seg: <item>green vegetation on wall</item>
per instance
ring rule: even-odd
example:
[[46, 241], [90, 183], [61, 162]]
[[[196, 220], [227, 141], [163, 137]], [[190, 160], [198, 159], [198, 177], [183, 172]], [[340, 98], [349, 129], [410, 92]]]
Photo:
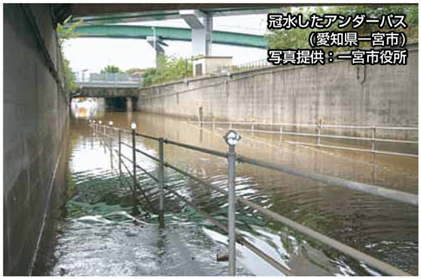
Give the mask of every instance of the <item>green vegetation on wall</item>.
[[76, 78], [70, 66], [70, 62], [62, 55], [63, 59], [63, 65], [66, 79], [67, 89], [69, 92], [73, 92], [77, 90], [78, 88], [78, 86], [76, 82]]
[[71, 17], [67, 18], [63, 24], [67, 26], [65, 29], [63, 25], [59, 24], [58, 25], [56, 30], [58, 38], [60, 52], [63, 59], [63, 66], [65, 74], [67, 89], [70, 92], [75, 92], [78, 88], [75, 75], [71, 69], [69, 60], [66, 59], [63, 52], [62, 53], [63, 44], [66, 40], [77, 37], [79, 35], [74, 30], [84, 22], [81, 20], [68, 25], [67, 24]]
[[101, 74], [108, 73], [124, 73], [120, 68], [114, 65], [107, 65], [107, 66], [103, 68], [100, 72]]
[[156, 68], [150, 68], [145, 71], [142, 76], [143, 78], [143, 85], [147, 86], [160, 83], [164, 83], [168, 82], [182, 79], [186, 77], [191, 77], [193, 73], [193, 68], [192, 64], [191, 59], [187, 60], [179, 57], [171, 56], [159, 55]]

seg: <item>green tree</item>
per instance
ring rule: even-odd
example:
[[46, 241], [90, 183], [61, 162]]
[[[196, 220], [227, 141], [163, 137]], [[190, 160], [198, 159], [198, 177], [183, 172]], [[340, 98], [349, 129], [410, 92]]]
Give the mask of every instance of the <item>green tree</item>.
[[71, 69], [69, 60], [66, 59], [62, 50], [64, 42], [72, 38], [79, 36], [75, 31], [76, 27], [80, 26], [84, 22], [81, 20], [71, 24], [67, 24], [71, 17], [69, 17], [64, 21], [64, 25], [58, 24], [56, 31], [58, 37], [59, 47], [60, 53], [63, 60], [62, 62], [68, 91], [73, 92], [77, 90], [78, 88], [75, 75]]
[[76, 22], [69, 24], [68, 23], [71, 18], [71, 16], [64, 21], [64, 25], [58, 24], [56, 30], [59, 40], [60, 45], [62, 46], [63, 42], [69, 39], [75, 38], [79, 36], [81, 36], [77, 33], [76, 33], [75, 29], [83, 24], [83, 20], [82, 19]]
[[66, 81], [67, 86], [67, 90], [70, 92], [73, 92], [77, 90], [78, 88], [78, 84], [77, 86], [75, 75], [72, 70], [70, 66], [70, 62], [65, 58], [63, 56], [63, 65]]
[[119, 69], [120, 68], [114, 65], [107, 65], [107, 66], [103, 68], [100, 72], [101, 74], [106, 73], [124, 73], [123, 71]]
[[150, 68], [145, 71], [142, 76], [143, 78], [143, 85], [147, 86], [159, 83], [163, 83], [172, 81], [179, 80], [186, 77], [191, 77], [193, 73], [193, 66], [191, 60], [192, 59], [188, 60], [174, 56], [159, 55], [156, 68]]

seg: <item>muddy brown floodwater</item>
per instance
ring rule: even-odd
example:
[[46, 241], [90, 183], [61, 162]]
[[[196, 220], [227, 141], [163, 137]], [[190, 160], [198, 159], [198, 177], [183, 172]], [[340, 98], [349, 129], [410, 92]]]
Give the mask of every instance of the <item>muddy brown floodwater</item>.
[[[216, 254], [227, 249], [227, 237], [189, 207], [169, 194], [165, 196], [166, 230], [159, 230], [156, 215], [149, 213], [145, 204], [140, 204], [140, 215], [133, 217], [131, 213], [133, 206], [126, 183], [131, 181], [127, 174], [123, 183], [119, 180], [115, 156], [111, 161], [109, 151], [89, 125], [89, 117], [104, 122], [113, 121], [115, 127], [129, 129], [131, 122], [137, 122], [137, 132], [216, 150], [228, 151], [222, 136], [228, 131], [223, 127], [206, 126], [201, 128], [176, 118], [133, 112], [102, 111], [100, 115], [82, 114], [75, 109], [71, 123], [71, 155], [69, 159], [69, 196], [66, 216], [58, 222], [50, 275], [227, 275], [227, 262], [216, 262]], [[248, 165], [237, 164], [237, 194], [339, 241], [413, 274], [418, 273], [418, 207], [366, 194]], [[373, 165], [371, 154], [349, 151], [321, 149], [290, 144], [289, 141], [315, 141], [315, 139], [243, 132], [243, 138], [236, 148], [239, 154], [279, 164], [299, 170], [316, 172], [411, 193], [418, 194], [418, 159], [386, 155], [377, 155]], [[376, 275], [381, 273], [363, 263], [302, 235], [239, 204], [237, 216], [237, 225], [241, 233], [258, 247], [289, 268], [296, 275]], [[227, 160], [166, 144], [164, 160], [226, 190], [227, 182]], [[209, 212], [218, 220], [226, 223], [227, 211], [227, 197], [206, 188], [171, 170], [166, 170], [167, 185]], [[282, 275], [246, 248], [238, 245], [238, 275]], [[139, 182], [153, 203], [158, 205], [157, 184], [146, 175], [138, 173]], [[157, 142], [140, 138], [137, 142], [138, 148], [157, 157]], [[150, 172], [157, 174], [157, 165], [151, 160], [138, 154], [137, 163]], [[358, 143], [334, 141], [335, 145], [342, 144], [358, 148]], [[130, 149], [122, 152], [131, 157]], [[123, 140], [130, 142], [127, 134]]]

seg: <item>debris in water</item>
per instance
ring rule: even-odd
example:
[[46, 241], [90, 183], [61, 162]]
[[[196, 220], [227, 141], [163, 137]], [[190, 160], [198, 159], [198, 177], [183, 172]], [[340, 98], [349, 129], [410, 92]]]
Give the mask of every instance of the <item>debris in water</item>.
[[226, 251], [220, 251], [222, 252], [218, 252], [217, 257], [217, 261], [228, 261], [229, 257], [228, 252]]

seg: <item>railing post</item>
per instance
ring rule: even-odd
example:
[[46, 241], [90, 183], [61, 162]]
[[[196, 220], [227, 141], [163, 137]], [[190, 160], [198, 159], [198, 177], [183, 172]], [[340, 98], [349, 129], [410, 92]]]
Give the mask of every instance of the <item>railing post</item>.
[[375, 159], [375, 143], [376, 133], [376, 129], [375, 125], [373, 125], [372, 132], [372, 161], [374, 165]]
[[280, 140], [282, 144], [283, 136], [283, 127], [284, 126], [280, 125]]
[[228, 237], [229, 241], [228, 274], [230, 276], [236, 276], [236, 226], [235, 222], [236, 216], [235, 217], [236, 211], [236, 194], [235, 190], [236, 168], [236, 157], [235, 146], [242, 137], [236, 132], [231, 130], [223, 137], [229, 146], [228, 157]]
[[203, 120], [204, 122], [203, 117], [203, 107], [199, 107], [199, 117], [200, 127], [203, 127]]
[[104, 138], [105, 133], [104, 132], [103, 127], [101, 119], [99, 122], [98, 129], [98, 133], [100, 137], [99, 136], [100, 140], [100, 146], [102, 146], [104, 150], [104, 154], [106, 154], [106, 148]]
[[319, 124], [317, 124], [318, 136], [318, 140], [317, 145], [320, 146], [321, 142], [321, 125]]
[[132, 152], [133, 170], [133, 191], [132, 189], [133, 194], [133, 198], [134, 206], [136, 205], [136, 195], [135, 195], [137, 183], [136, 166], [137, 165], [136, 160], [136, 130], [137, 126], [136, 123], [132, 123], [131, 125], [132, 133]]
[[229, 209], [228, 217], [229, 229], [229, 269], [228, 276], [235, 276], [236, 272], [236, 253], [235, 249], [236, 249], [235, 219], [236, 218], [235, 213], [236, 194], [235, 191], [235, 163], [236, 159], [235, 146], [230, 145], [228, 155], [228, 181], [229, 195], [228, 199]]
[[134, 122], [131, 127], [132, 129], [132, 152], [133, 170], [133, 185], [135, 188], [136, 184], [136, 134], [135, 129], [136, 131], [136, 125]]
[[121, 130], [118, 130], [118, 164], [119, 172], [119, 176], [120, 186], [121, 184], [121, 177], [122, 173], [121, 164]]
[[109, 121], [109, 126], [110, 124], [109, 128], [110, 130], [109, 137], [110, 153], [111, 165], [111, 170], [113, 170], [113, 135], [114, 135], [112, 127], [113, 125], [113, 121]]
[[159, 138], [159, 226], [160, 228], [164, 228], [164, 180], [165, 179], [164, 172], [164, 140], [163, 138]]

